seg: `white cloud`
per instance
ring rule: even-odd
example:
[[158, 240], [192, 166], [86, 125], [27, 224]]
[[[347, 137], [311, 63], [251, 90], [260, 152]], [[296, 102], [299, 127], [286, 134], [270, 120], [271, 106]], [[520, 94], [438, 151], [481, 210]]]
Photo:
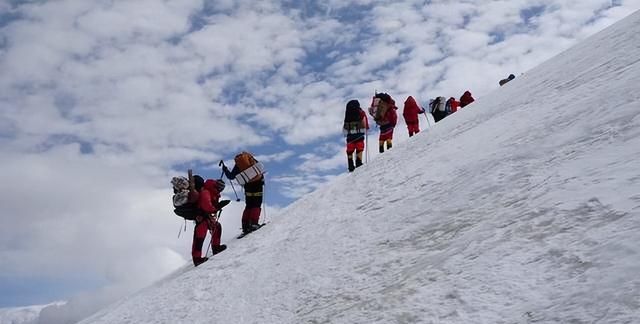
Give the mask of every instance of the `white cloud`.
[[293, 150], [285, 150], [287, 151], [279, 152], [274, 154], [264, 155], [256, 155], [255, 158], [260, 161], [263, 162], [281, 162], [296, 154]]

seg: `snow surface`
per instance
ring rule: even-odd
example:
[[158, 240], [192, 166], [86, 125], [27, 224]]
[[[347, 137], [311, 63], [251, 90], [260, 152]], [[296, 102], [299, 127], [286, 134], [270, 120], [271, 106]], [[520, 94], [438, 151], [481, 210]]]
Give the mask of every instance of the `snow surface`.
[[103, 310], [80, 323], [520, 323], [640, 323], [640, 90], [640, 11], [521, 76], [427, 130], [386, 152], [351, 174], [346, 174], [273, 216], [271, 224], [241, 240], [228, 240], [229, 249], [196, 269], [188, 265], [158, 283]]
[[24, 324], [39, 323], [38, 321], [41, 314], [42, 310], [48, 307], [61, 306], [65, 304], [65, 302], [61, 301], [42, 305], [35, 305], [23, 307], [14, 307], [0, 308], [0, 324]]

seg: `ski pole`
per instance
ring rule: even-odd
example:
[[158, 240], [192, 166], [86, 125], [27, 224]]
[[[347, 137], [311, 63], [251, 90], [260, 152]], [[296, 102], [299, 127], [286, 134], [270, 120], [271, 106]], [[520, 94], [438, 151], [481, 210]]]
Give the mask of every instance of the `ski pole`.
[[431, 127], [428, 116], [427, 117], [427, 113], [425, 109], [424, 112], [425, 113], [423, 113], [426, 119], [428, 127], [429, 128]]
[[209, 225], [210, 225], [210, 221], [208, 220], [207, 219], [207, 224], [208, 230], [211, 236], [209, 244], [207, 244], [207, 249], [205, 255], [205, 257], [208, 257], [208, 253], [211, 245], [212, 239], [213, 241], [213, 233]]
[[263, 199], [262, 203], [264, 211], [263, 223], [266, 223], [267, 221], [267, 217], [266, 198], [266, 178], [264, 174], [263, 177]]
[[365, 163], [368, 164], [369, 154], [369, 149], [368, 151], [369, 146], [368, 139], [368, 129], [365, 129]]
[[[238, 195], [232, 180], [227, 177], [230, 180], [231, 186], [233, 190], [236, 197], [236, 201], [239, 202], [240, 200], [239, 196]], [[219, 166], [223, 167], [222, 173], [221, 175], [221, 179], [223, 173], [224, 175], [224, 167], [226, 167], [222, 159], [221, 161], [220, 159]]]
[[212, 229], [209, 225], [211, 224], [211, 220], [209, 218], [207, 221], [208, 224], [207, 225], [211, 236], [209, 244], [207, 245], [207, 249], [205, 255], [205, 257], [208, 256], [209, 248], [211, 247], [211, 243], [214, 237], [215, 231], [217, 228], [218, 219], [220, 218], [222, 211], [222, 209], [220, 209], [216, 216], [213, 216], [214, 223], [213, 224], [214, 228]]
[[[178, 233], [178, 239], [180, 238], [183, 227], [181, 223], [181, 226]], [[186, 233], [186, 219], [185, 217], [184, 230]]]

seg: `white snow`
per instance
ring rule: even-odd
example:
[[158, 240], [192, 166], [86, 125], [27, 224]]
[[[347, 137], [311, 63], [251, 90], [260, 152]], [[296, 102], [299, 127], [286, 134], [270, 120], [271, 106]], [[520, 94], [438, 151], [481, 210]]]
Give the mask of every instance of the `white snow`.
[[270, 224], [242, 240], [228, 240], [229, 249], [196, 269], [189, 264], [162, 281], [107, 308], [80, 323], [550, 323], [640, 323], [640, 39], [640, 11], [519, 77], [427, 130], [386, 152], [352, 174], [346, 174], [273, 216]]
[[12, 307], [0, 308], [0, 324], [25, 324], [38, 323], [42, 310], [48, 307], [63, 306], [65, 302], [61, 301], [43, 305], [35, 305], [23, 307]]

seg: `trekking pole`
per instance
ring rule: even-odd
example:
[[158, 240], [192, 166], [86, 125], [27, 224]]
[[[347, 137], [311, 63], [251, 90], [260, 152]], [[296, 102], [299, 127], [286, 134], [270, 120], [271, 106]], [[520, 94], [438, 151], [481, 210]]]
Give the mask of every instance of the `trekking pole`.
[[209, 244], [207, 245], [207, 249], [205, 255], [206, 258], [208, 255], [209, 250], [211, 246], [211, 243], [214, 237], [215, 231], [217, 228], [216, 224], [217, 224], [222, 212], [222, 209], [220, 209], [214, 219], [215, 221], [214, 225], [215, 227], [212, 229], [208, 226], [211, 224], [209, 219], [208, 221], [207, 219], [208, 224], [207, 224], [209, 232], [211, 236]]
[[211, 243], [213, 239], [213, 233], [210, 227], [208, 226], [210, 225], [209, 220], [207, 220], [207, 224], [208, 230], [211, 236], [209, 244], [207, 244], [207, 249], [205, 255], [205, 257], [208, 257], [208, 253], [211, 245]]
[[[182, 223], [178, 233], [178, 239], [180, 238], [182, 231], [183, 228]], [[185, 221], [184, 226], [184, 230], [186, 233], [186, 218]]]
[[266, 199], [266, 179], [265, 175], [263, 175], [263, 179], [264, 183], [263, 188], [263, 203], [262, 201], [264, 211], [263, 224], [266, 224], [267, 220], [267, 216]]
[[368, 129], [365, 129], [365, 163], [368, 164], [369, 155], [369, 151], [368, 149], [369, 145], [368, 140]]
[[427, 115], [426, 109], [425, 109], [423, 114], [424, 114], [425, 117], [427, 122], [428, 128], [430, 128], [431, 127], [428, 116]]
[[[238, 195], [232, 180], [227, 177], [230, 180], [231, 186], [236, 197], [236, 201], [239, 202], [240, 200], [239, 196]], [[222, 173], [220, 178], [222, 178], [222, 174], [224, 174], [224, 167], [226, 167], [223, 161], [224, 160], [220, 160], [219, 165], [219, 167], [223, 167]]]

